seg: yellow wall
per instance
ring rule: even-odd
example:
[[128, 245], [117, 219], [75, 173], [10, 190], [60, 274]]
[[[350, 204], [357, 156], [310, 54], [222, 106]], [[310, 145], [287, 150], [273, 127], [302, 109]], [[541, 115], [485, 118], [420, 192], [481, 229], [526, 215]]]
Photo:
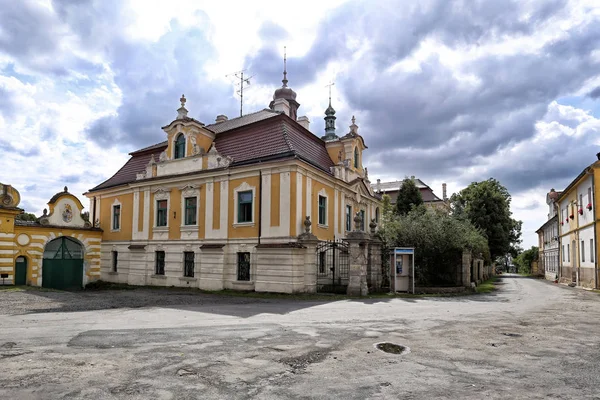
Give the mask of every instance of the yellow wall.
[[[251, 177], [238, 179], [233, 179], [229, 181], [229, 186], [228, 219], [229, 223], [228, 230], [228, 238], [241, 238], [258, 237], [258, 227], [261, 216], [259, 214], [259, 207], [260, 199], [259, 186], [260, 180], [259, 176], [255, 176]], [[233, 226], [237, 221], [237, 215], [234, 215], [234, 210], [237, 200], [234, 196], [234, 189], [241, 185], [245, 181], [247, 184], [256, 188], [253, 204], [254, 211], [253, 216], [253, 222], [252, 226]]]
[[342, 198], [343, 194], [341, 191], [338, 196], [338, 230], [339, 232], [343, 232], [345, 231], [341, 228], [345, 226], [345, 210], [342, 210]]
[[342, 152], [342, 160], [343, 160], [348, 157], [346, 157], [343, 150], [344, 148], [343, 144], [340, 142], [334, 142], [330, 143], [326, 143], [326, 147], [329, 155], [333, 163], [336, 164], [340, 161], [339, 156], [338, 157], [340, 149]]
[[278, 227], [280, 224], [280, 173], [275, 173], [271, 175], [271, 196], [270, 203], [271, 201], [270, 220], [270, 227]]
[[[84, 261], [88, 266], [86, 273], [88, 281], [94, 280], [99, 278], [100, 270], [100, 244], [102, 232], [98, 230], [74, 229], [69, 229], [57, 227], [39, 226], [14, 226], [14, 238], [0, 238], [0, 250], [9, 250], [13, 254], [1, 254], [0, 258], [5, 259], [10, 259], [10, 262], [0, 262], [2, 273], [9, 273], [9, 279], [14, 280], [14, 268], [18, 257], [23, 256], [27, 261], [27, 271], [26, 284], [37, 286], [41, 281], [41, 269], [43, 261], [43, 254], [46, 243], [53, 239], [63, 236], [71, 237], [77, 240], [83, 244], [85, 248], [84, 255]], [[24, 245], [19, 244], [17, 240], [19, 236], [27, 238], [28, 243]], [[4, 212], [0, 212], [0, 215], [4, 216]]]
[[[104, 228], [103, 240], [131, 240], [132, 236], [133, 214], [133, 194], [131, 193], [108, 197], [103, 197], [100, 201], [100, 226]], [[115, 232], [111, 232], [112, 222], [112, 206], [116, 198], [121, 204], [121, 221], [120, 230]]]
[[[326, 185], [319, 181], [312, 179], [312, 186], [311, 203], [312, 217], [311, 215], [312, 226], [311, 226], [313, 234], [322, 240], [334, 240], [334, 190], [331, 186]], [[324, 188], [327, 195], [327, 228], [320, 227], [318, 223], [318, 202], [319, 192]]]
[[302, 213], [300, 217], [301, 221], [304, 221], [307, 214], [306, 194], [307, 192], [307, 179], [306, 175], [302, 175], [302, 194], [303, 192], [302, 199], [302, 208], [301, 206]]

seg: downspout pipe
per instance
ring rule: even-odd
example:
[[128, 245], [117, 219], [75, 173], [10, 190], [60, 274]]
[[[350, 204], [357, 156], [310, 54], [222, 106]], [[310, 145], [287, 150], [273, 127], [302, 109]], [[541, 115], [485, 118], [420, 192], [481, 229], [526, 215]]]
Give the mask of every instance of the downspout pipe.
[[593, 217], [594, 225], [593, 223], [594, 246], [593, 250], [594, 254], [594, 273], [595, 271], [594, 278], [594, 285], [595, 289], [599, 289], [598, 274], [598, 256], [597, 231], [596, 205], [595, 198], [595, 176], [593, 166], [588, 173], [590, 173], [592, 178], [592, 199], [590, 199], [590, 203], [592, 203]]

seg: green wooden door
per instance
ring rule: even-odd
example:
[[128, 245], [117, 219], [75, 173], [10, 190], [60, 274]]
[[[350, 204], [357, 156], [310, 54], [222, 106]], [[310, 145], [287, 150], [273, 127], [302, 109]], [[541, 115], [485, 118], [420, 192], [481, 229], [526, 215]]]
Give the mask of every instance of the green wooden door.
[[27, 269], [27, 261], [25, 257], [19, 256], [21, 257], [17, 257], [15, 265], [15, 277], [14, 284], [17, 285], [26, 285]]
[[42, 269], [42, 287], [64, 290], [81, 288], [83, 281], [83, 248], [79, 243], [67, 237], [61, 237], [48, 243], [45, 248]]

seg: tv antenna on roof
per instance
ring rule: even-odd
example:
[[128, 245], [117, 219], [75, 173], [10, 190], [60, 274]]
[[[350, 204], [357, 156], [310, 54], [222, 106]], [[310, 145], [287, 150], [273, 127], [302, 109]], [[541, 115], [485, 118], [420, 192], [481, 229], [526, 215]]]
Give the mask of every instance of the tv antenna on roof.
[[254, 77], [252, 76], [244, 78], [244, 72], [247, 70], [242, 70], [226, 75], [226, 77], [233, 77], [240, 82], [234, 84], [240, 88], [236, 92], [240, 97], [240, 118], [243, 114], [243, 101], [244, 85], [249, 86], [250, 84], [250, 79]]
[[330, 83], [324, 86], [327, 87], [328, 87], [329, 91], [329, 104], [331, 107], [331, 96], [332, 86], [336, 85], [334, 81], [330, 81]]

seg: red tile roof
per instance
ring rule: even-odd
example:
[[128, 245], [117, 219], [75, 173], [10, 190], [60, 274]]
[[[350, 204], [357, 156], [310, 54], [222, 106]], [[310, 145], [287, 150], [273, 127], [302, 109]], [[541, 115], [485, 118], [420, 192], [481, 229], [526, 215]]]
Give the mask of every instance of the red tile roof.
[[[330, 174], [330, 167], [334, 166], [323, 141], [286, 115], [268, 110], [261, 111], [220, 123], [207, 126], [211, 130], [218, 131], [214, 143], [218, 152], [233, 159], [232, 166], [252, 164], [262, 161], [296, 157]], [[136, 174], [144, 171], [152, 155], [158, 161], [160, 153], [167, 147], [167, 142], [162, 142], [130, 153], [131, 157], [123, 167], [109, 179], [89, 191], [95, 191], [136, 181]]]

